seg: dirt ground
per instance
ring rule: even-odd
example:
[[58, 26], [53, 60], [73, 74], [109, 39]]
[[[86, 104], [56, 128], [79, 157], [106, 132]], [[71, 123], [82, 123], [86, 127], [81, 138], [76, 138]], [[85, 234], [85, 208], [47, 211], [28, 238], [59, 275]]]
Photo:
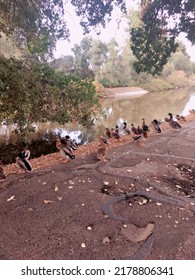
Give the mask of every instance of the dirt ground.
[[31, 160], [33, 172], [17, 174], [14, 164], [4, 167], [8, 178], [0, 183], [0, 222], [1, 226], [0, 243], [0, 259], [31, 260], [55, 260], [59, 259], [80, 260], [146, 259], [151, 260], [186, 260], [195, 260], [195, 117], [195, 113], [188, 117], [188, 122], [181, 123], [182, 127], [179, 131], [174, 131], [168, 128], [168, 123], [164, 124], [161, 135], [151, 132], [143, 148], [132, 142], [132, 138], [128, 135], [119, 140], [113, 140], [109, 146], [109, 151], [105, 162], [97, 161], [96, 156], [97, 143], [92, 143], [84, 147], [79, 147], [76, 153], [76, 159], [64, 164], [58, 153]]

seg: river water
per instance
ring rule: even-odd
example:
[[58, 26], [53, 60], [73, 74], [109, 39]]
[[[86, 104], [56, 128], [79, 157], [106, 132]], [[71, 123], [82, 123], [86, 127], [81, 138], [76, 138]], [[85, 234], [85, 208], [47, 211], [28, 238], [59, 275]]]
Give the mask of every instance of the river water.
[[[154, 118], [162, 122], [170, 111], [173, 115], [179, 114], [186, 115], [189, 113], [189, 109], [195, 108], [195, 92], [194, 88], [180, 88], [180, 89], [165, 91], [143, 93], [143, 91], [138, 92], [136, 95], [120, 95], [103, 99], [101, 102], [103, 114], [94, 119], [94, 126], [89, 130], [88, 130], [80, 125], [74, 124], [59, 125], [56, 123], [46, 122], [48, 123], [40, 123], [36, 124], [36, 133], [29, 133], [27, 137], [29, 141], [39, 139], [49, 139], [54, 134], [60, 134], [62, 137], [68, 134], [80, 144], [84, 144], [96, 138], [99, 132], [104, 133], [105, 131], [105, 127], [113, 128], [117, 125], [122, 129], [123, 122], [126, 121], [130, 127], [131, 122], [136, 126], [141, 124], [141, 118], [144, 117], [148, 125]], [[0, 144], [6, 144], [17, 140], [17, 136], [12, 132], [13, 128], [3, 125], [0, 128]]]

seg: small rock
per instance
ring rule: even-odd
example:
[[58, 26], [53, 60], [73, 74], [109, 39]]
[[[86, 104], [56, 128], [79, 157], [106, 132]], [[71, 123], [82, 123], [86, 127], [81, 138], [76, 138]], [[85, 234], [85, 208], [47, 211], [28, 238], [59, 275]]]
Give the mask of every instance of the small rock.
[[163, 204], [159, 202], [155, 203], [159, 206]]
[[59, 188], [56, 186], [55, 185], [54, 191], [57, 192], [59, 191]]
[[15, 198], [15, 196], [14, 195], [12, 196], [11, 197], [6, 200], [9, 201], [16, 199]]
[[111, 240], [109, 237], [104, 237], [102, 241], [102, 244], [106, 245], [110, 244]]
[[44, 205], [45, 204], [49, 204], [53, 202], [50, 200], [43, 200]]
[[92, 227], [91, 226], [87, 226], [88, 231], [89, 230], [92, 230]]
[[86, 246], [85, 243], [82, 243], [81, 246], [83, 248], [87, 247]]
[[71, 180], [67, 181], [70, 183], [68, 184], [74, 185], [74, 182]]

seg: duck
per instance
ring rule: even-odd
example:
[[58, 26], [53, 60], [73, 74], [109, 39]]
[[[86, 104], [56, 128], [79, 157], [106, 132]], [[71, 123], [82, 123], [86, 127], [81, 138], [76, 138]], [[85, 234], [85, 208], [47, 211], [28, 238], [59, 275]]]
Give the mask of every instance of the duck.
[[109, 138], [113, 137], [111, 135], [110, 129], [108, 128], [106, 128], [106, 134], [108, 138]]
[[143, 131], [140, 127], [139, 125], [136, 130], [136, 133], [134, 134], [140, 135], [144, 132]]
[[63, 141], [64, 144], [62, 144], [60, 138], [57, 138], [56, 141], [56, 148], [61, 152], [59, 153], [63, 156], [62, 157], [66, 159], [66, 162], [70, 160], [68, 159], [75, 159], [75, 156], [72, 150], [68, 145], [66, 142], [67, 141]]
[[30, 150], [29, 150], [27, 145], [24, 145], [22, 152], [20, 153], [19, 154], [16, 158], [16, 165], [19, 170], [30, 171], [32, 171], [32, 167], [29, 161], [30, 155], [31, 155]]
[[131, 132], [135, 134], [136, 134], [137, 131], [134, 125], [135, 124], [131, 124]]
[[119, 134], [120, 133], [118, 133], [112, 128], [110, 131], [111, 137], [118, 140], [121, 138]]
[[4, 172], [3, 162], [0, 160], [0, 181], [6, 179], [7, 178]]
[[145, 118], [140, 119], [142, 120], [142, 129], [144, 138], [147, 138], [148, 136], [149, 128], [147, 124], [146, 126], [145, 119]]
[[99, 146], [97, 152], [97, 156], [96, 154], [97, 159], [101, 161], [104, 160], [105, 160], [105, 158], [108, 152], [108, 143], [109, 142], [105, 143], [102, 137], [99, 137]]
[[161, 133], [161, 131], [160, 124], [161, 124], [158, 120], [154, 119], [153, 120], [151, 123], [152, 123], [154, 128], [157, 133]]
[[104, 144], [108, 144], [109, 142], [106, 137], [105, 137], [101, 135], [98, 136], [99, 142], [103, 142]]
[[181, 129], [181, 125], [177, 122], [173, 120], [173, 114], [172, 113], [168, 113], [169, 119], [169, 121], [168, 121], [171, 128], [176, 129]]
[[133, 143], [137, 141], [138, 141], [140, 146], [144, 146], [143, 139], [143, 134], [144, 133], [133, 136]]
[[62, 144], [67, 145], [68, 145], [68, 148], [69, 146], [72, 150], [76, 150], [77, 149], [77, 145], [75, 141], [71, 139], [72, 138], [68, 135], [66, 135], [65, 138], [63, 138], [60, 140]]
[[130, 129], [127, 128], [127, 122], [123, 122], [123, 126], [124, 124], [123, 129], [125, 132], [125, 133], [130, 134], [131, 133]]
[[119, 126], [117, 124], [115, 127], [115, 133], [116, 131], [119, 135]]
[[144, 146], [143, 139], [144, 135], [143, 137], [143, 131], [140, 127], [139, 125], [137, 128], [137, 130], [134, 126], [135, 130], [135, 134], [134, 132], [135, 136], [133, 136], [133, 144], [136, 140], [137, 143], [138, 141], [140, 146]]
[[176, 119], [179, 121], [185, 122], [186, 120], [186, 119], [182, 114], [181, 117], [178, 113], [176, 116]]

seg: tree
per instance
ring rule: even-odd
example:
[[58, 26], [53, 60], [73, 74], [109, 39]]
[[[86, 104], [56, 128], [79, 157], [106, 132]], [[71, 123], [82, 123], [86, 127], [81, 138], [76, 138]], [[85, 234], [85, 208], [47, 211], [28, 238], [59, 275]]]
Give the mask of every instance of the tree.
[[73, 73], [74, 65], [74, 57], [70, 55], [66, 55], [64, 56], [63, 56], [57, 59], [55, 59], [50, 63], [53, 68], [58, 71], [61, 71], [65, 73], [70, 75], [71, 74]]
[[192, 64], [190, 61], [189, 55], [187, 54], [185, 45], [181, 42], [178, 42], [178, 47], [176, 52], [172, 54], [167, 63], [164, 67], [162, 73], [163, 76], [166, 77], [172, 73], [174, 71], [183, 71], [187, 74], [192, 74], [193, 70], [192, 68]]
[[107, 59], [107, 55], [108, 49], [107, 44], [102, 42], [101, 40], [93, 40], [92, 45], [90, 52], [90, 63], [92, 70], [93, 71], [95, 75], [95, 79], [98, 81], [100, 81], [100, 72], [102, 68], [103, 68], [105, 64]]
[[195, 0], [142, 0], [141, 3], [140, 18], [142, 22], [140, 26], [131, 29], [131, 37], [132, 43], [131, 47], [134, 55], [136, 56], [137, 60], [134, 65], [135, 69], [138, 73], [146, 71], [153, 75], [158, 74], [162, 71], [163, 67], [167, 62], [171, 54], [176, 51], [178, 45], [176, 42], [176, 38], [180, 32], [186, 32], [186, 37], [190, 40], [192, 44], [195, 44], [195, 31], [194, 33], [195, 25], [194, 15], [195, 9]]
[[115, 7], [119, 7], [122, 12], [126, 12], [126, 9], [125, 0], [95, 0], [91, 1], [85, 0], [71, 0], [71, 4], [75, 7], [75, 10], [77, 15], [80, 19], [80, 23], [83, 28], [85, 33], [88, 33], [91, 27], [97, 27], [101, 26], [105, 27], [107, 21], [111, 20], [111, 18], [112, 12]]
[[119, 66], [120, 59], [119, 54], [119, 48], [118, 44], [115, 39], [116, 38], [112, 38], [110, 42], [108, 44], [108, 53], [107, 60], [104, 66], [101, 70], [100, 74], [102, 78], [102, 83], [106, 86], [112, 87], [113, 86], [118, 86], [119, 72], [120, 71], [118, 66]]
[[36, 63], [29, 65], [27, 65], [21, 61], [13, 59], [8, 60], [3, 57], [0, 57], [0, 122], [4, 121], [5, 122], [16, 126], [15, 132], [20, 132], [25, 134], [26, 131], [32, 131], [32, 123], [37, 122], [56, 121], [62, 124], [72, 121], [72, 119], [76, 119], [80, 124], [89, 125], [91, 117], [98, 107], [98, 99], [96, 96], [96, 90], [91, 80], [84, 80], [66, 75], [62, 72], [55, 72], [48, 64]]
[[90, 52], [92, 45], [92, 38], [86, 36], [86, 37], [83, 38], [80, 44], [81, 45], [75, 44], [74, 46], [72, 49], [72, 50], [74, 54], [74, 75], [75, 75], [81, 78], [94, 77], [94, 75], [92, 71], [91, 71], [89, 67], [90, 65], [89, 58], [90, 60]]
[[46, 1], [40, 0], [9, 0], [11, 1], [4, 0], [0, 0], [1, 19], [0, 20], [0, 30], [7, 35], [15, 35], [15, 39], [20, 40], [22, 36], [31, 51], [37, 53], [49, 52], [50, 46], [58, 39], [63, 38], [68, 39], [69, 33], [64, 16], [64, 11], [63, 0], [50, 0]]
[[108, 1], [100, 0], [89, 1], [87, 0], [73, 0], [69, 1], [57, 0], [8, 0], [0, 0], [0, 9], [1, 13], [0, 24], [0, 30], [7, 35], [14, 36], [15, 40], [21, 44], [21, 39], [31, 53], [36, 54], [40, 58], [44, 59], [48, 58], [42, 54], [46, 54], [52, 55], [52, 51], [55, 45], [56, 40], [61, 39], [68, 39], [69, 35], [69, 31], [66, 22], [66, 15], [68, 8], [67, 4], [71, 3], [80, 19], [80, 23], [83, 28], [85, 33], [89, 32], [91, 27], [104, 26], [109, 19], [111, 19], [111, 14], [115, 6], [117, 6], [123, 11], [125, 11], [125, 0], [106, 0]]

